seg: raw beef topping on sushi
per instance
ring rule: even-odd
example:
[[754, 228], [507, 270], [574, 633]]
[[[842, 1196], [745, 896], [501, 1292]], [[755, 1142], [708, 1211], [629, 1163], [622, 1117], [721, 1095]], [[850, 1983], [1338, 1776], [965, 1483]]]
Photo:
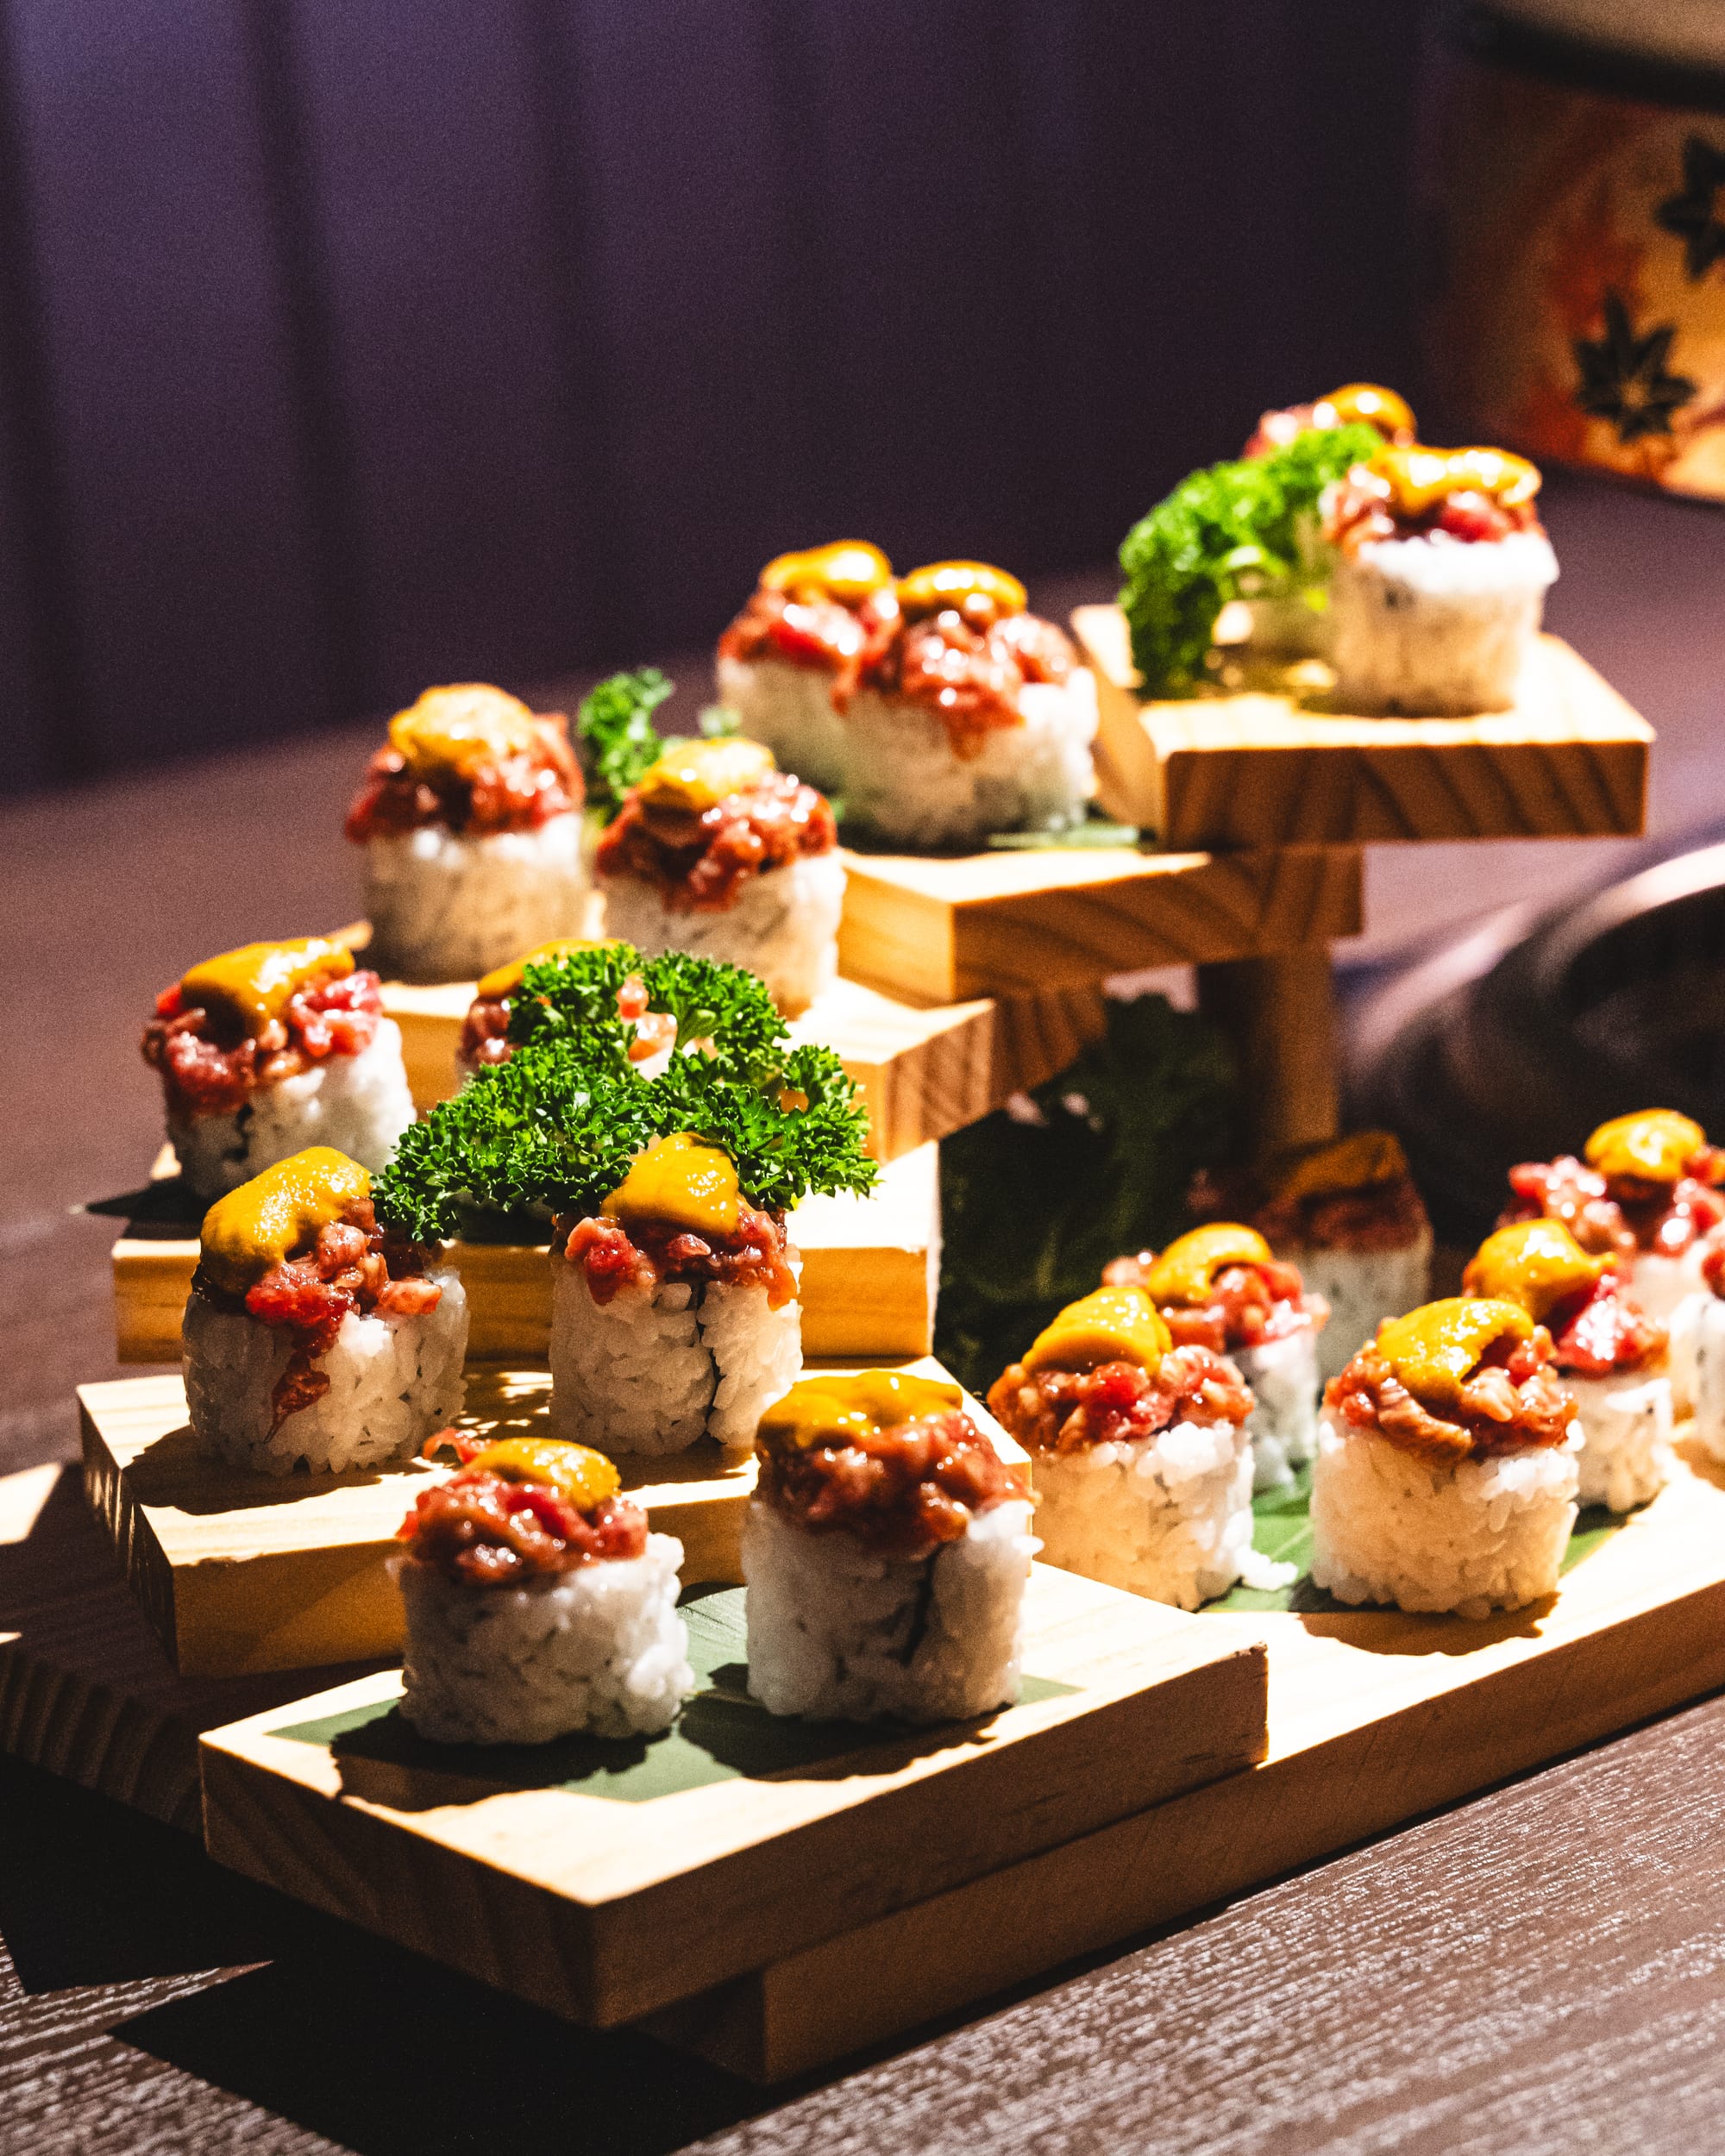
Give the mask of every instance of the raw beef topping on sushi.
[[820, 1376], [802, 1380], [763, 1414], [758, 1429], [759, 1497], [796, 1526], [812, 1533], [843, 1531], [883, 1556], [919, 1558], [964, 1536], [973, 1518], [1007, 1499], [1029, 1495], [1021, 1471], [1005, 1462], [964, 1411], [957, 1385], [877, 1369], [847, 1377]]
[[429, 1442], [427, 1451], [453, 1445], [463, 1463], [455, 1475], [420, 1495], [398, 1532], [416, 1558], [434, 1566], [455, 1583], [478, 1588], [515, 1585], [535, 1576], [565, 1573], [600, 1561], [639, 1558], [647, 1548], [648, 1517], [639, 1506], [620, 1495], [618, 1470], [605, 1456], [577, 1444], [550, 1438], [516, 1438], [488, 1442], [444, 1432]]
[[1552, 1335], [1554, 1367], [1569, 1374], [1592, 1377], [1630, 1371], [1663, 1360], [1668, 1344], [1665, 1329], [1647, 1317], [1628, 1289], [1621, 1264], [1611, 1257], [1585, 1252], [1560, 1222], [1541, 1219], [1500, 1228], [1483, 1244], [1463, 1274], [1466, 1294], [1517, 1302]]
[[1215, 1223], [1192, 1231], [1167, 1247], [1159, 1257], [1148, 1250], [1113, 1261], [1105, 1269], [1105, 1283], [1143, 1286], [1159, 1310], [1176, 1345], [1202, 1345], [1219, 1354], [1264, 1345], [1308, 1326], [1320, 1327], [1329, 1313], [1322, 1298], [1305, 1294], [1298, 1267], [1275, 1259], [1263, 1235], [1238, 1223]]
[[988, 1406], [1013, 1436], [1032, 1451], [1066, 1452], [1103, 1443], [1138, 1441], [1176, 1423], [1239, 1425], [1250, 1415], [1253, 1399], [1230, 1363], [1203, 1344], [1172, 1347], [1167, 1326], [1143, 1287], [1121, 1283], [1105, 1287], [1067, 1307], [1039, 1336], [1021, 1362], [1009, 1366], [989, 1392]]
[[951, 561], [925, 566], [900, 580], [898, 633], [881, 640], [833, 685], [833, 701], [841, 711], [857, 687], [923, 704], [936, 712], [946, 727], [953, 753], [962, 758], [977, 755], [988, 732], [1024, 724], [1020, 691], [1031, 684], [1065, 684], [1076, 664], [1071, 645], [1059, 628], [1026, 611], [1026, 595], [1019, 580], [985, 563]]
[[379, 1226], [372, 1204], [369, 1176], [360, 1164], [329, 1148], [316, 1146], [277, 1164], [216, 1202], [204, 1217], [194, 1291], [218, 1308], [238, 1312], [292, 1335], [294, 1352], [275, 1392], [278, 1420], [323, 1397], [329, 1380], [313, 1365], [329, 1349], [348, 1313], [421, 1316], [437, 1307], [442, 1290], [424, 1275], [432, 1254]]
[[1442, 1463], [1471, 1457], [1561, 1446], [1567, 1439], [1575, 1409], [1552, 1367], [1552, 1338], [1518, 1302], [1461, 1296], [1440, 1300], [1382, 1325], [1376, 1341], [1362, 1349], [1326, 1389], [1326, 1407], [1347, 1428], [1377, 1436], [1413, 1454]]
[[356, 844], [436, 825], [473, 836], [536, 830], [553, 818], [579, 809], [583, 800], [583, 784], [562, 714], [536, 716], [518, 700], [493, 687], [474, 684], [428, 690], [390, 722], [388, 743], [375, 754], [346, 818], [346, 836]]
[[656, 885], [668, 907], [679, 912], [720, 912], [731, 906], [749, 878], [807, 856], [828, 853], [837, 845], [837, 824], [824, 796], [794, 776], [776, 771], [771, 751], [752, 742], [731, 738], [673, 743], [643, 775], [599, 843], [594, 864], [599, 875], [632, 877]]
[[1364, 464], [1355, 465], [1329, 494], [1325, 505], [1326, 538], [1349, 555], [1374, 541], [1427, 536], [1467, 543], [1498, 542], [1516, 532], [1541, 530], [1534, 504], [1542, 481], [1538, 469], [1522, 458], [1494, 448], [1477, 448], [1449, 451], [1408, 444], [1388, 444]]
[[719, 640], [720, 655], [745, 661], [770, 657], [833, 673], [856, 667], [870, 644], [889, 635], [898, 618], [898, 604], [888, 557], [867, 542], [842, 541], [819, 548], [781, 555], [768, 564], [749, 603]]
[[1377, 385], [1358, 383], [1346, 385], [1314, 402], [1264, 412], [1256, 431], [1242, 452], [1243, 458], [1256, 461], [1286, 445], [1303, 432], [1361, 424], [1371, 425], [1390, 443], [1411, 443], [1416, 439], [1416, 426], [1411, 409], [1397, 392]]
[[1399, 1142], [1389, 1131], [1366, 1131], [1286, 1154], [1270, 1163], [1261, 1177], [1265, 1196], [1253, 1212], [1253, 1225], [1276, 1247], [1363, 1252], [1402, 1249], [1429, 1232], [1427, 1216]]
[[355, 968], [350, 950], [329, 938], [253, 943], [204, 962], [160, 994], [141, 1044], [145, 1059], [162, 1074], [170, 1115], [185, 1118], [233, 1114], [260, 1088], [270, 1087], [330, 1057], [357, 1056], [372, 1044], [382, 1010], [378, 975]]
[[1725, 1221], [1725, 1197], [1716, 1186], [1725, 1179], [1725, 1154], [1709, 1144], [1699, 1124], [1671, 1110], [1651, 1110], [1610, 1120], [1596, 1130], [1587, 1141], [1584, 1163], [1571, 1156], [1515, 1166], [1509, 1176], [1515, 1199], [1500, 1225], [1544, 1216], [1560, 1220], [1584, 1250], [1633, 1256], [1637, 1250], [1678, 1257]]
[[605, 1200], [598, 1215], [556, 1222], [567, 1259], [583, 1267], [593, 1300], [603, 1305], [625, 1287], [651, 1288], [660, 1280], [764, 1285], [769, 1308], [779, 1308], [796, 1296], [783, 1216], [754, 1209], [742, 1202], [737, 1170], [727, 1153], [683, 1131], [653, 1140], [634, 1160], [622, 1184]]

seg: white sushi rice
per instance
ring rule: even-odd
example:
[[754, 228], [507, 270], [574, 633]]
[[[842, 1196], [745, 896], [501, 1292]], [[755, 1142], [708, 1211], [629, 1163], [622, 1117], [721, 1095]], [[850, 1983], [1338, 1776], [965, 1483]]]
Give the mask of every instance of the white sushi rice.
[[1668, 1324], [1683, 1300], [1698, 1292], [1709, 1292], [1702, 1267], [1711, 1244], [1708, 1238], [1697, 1238], [1682, 1253], [1674, 1257], [1655, 1252], [1638, 1251], [1632, 1263], [1629, 1291], [1647, 1317], [1660, 1324]]
[[1320, 1383], [1338, 1375], [1360, 1348], [1375, 1338], [1379, 1321], [1417, 1308], [1429, 1300], [1433, 1240], [1427, 1229], [1415, 1241], [1398, 1249], [1367, 1250], [1292, 1245], [1276, 1247], [1275, 1256], [1298, 1267], [1307, 1290], [1321, 1295], [1328, 1303], [1331, 1315], [1317, 1342], [1317, 1368]]
[[[802, 1367], [800, 1303], [794, 1299], [773, 1310], [762, 1284], [657, 1282], [650, 1291], [626, 1286], [604, 1304], [593, 1299], [583, 1266], [553, 1257], [554, 1282], [549, 1357], [552, 1380], [549, 1414], [552, 1432], [613, 1456], [678, 1452], [707, 1434], [729, 1449], [752, 1445], [762, 1412], [795, 1383]], [[793, 1251], [790, 1263], [800, 1276], [801, 1259]]]
[[415, 1113], [404, 1062], [400, 1030], [395, 1020], [384, 1018], [367, 1047], [354, 1055], [334, 1055], [254, 1094], [233, 1113], [167, 1119], [167, 1132], [186, 1185], [202, 1198], [215, 1199], [311, 1145], [330, 1146], [373, 1171], [382, 1169]]
[[1339, 557], [1331, 586], [1332, 658], [1337, 674], [1336, 698], [1342, 708], [1366, 712], [1464, 715], [1505, 709], [1514, 702], [1525, 662], [1540, 624], [1545, 592], [1559, 574], [1554, 553], [1543, 533], [1521, 530], [1500, 541], [1469, 542], [1427, 536], [1373, 541]]
[[1575, 1518], [1582, 1432], [1578, 1420], [1562, 1448], [1534, 1448], [1449, 1464], [1428, 1462], [1371, 1433], [1341, 1432], [1328, 1414], [1321, 1418], [1310, 1509], [1313, 1539], [1312, 1580], [1345, 1602], [1393, 1604], [1408, 1612], [1450, 1612], [1471, 1619], [1526, 1605], [1553, 1592]]
[[473, 1587], [451, 1581], [437, 1568], [405, 1555], [391, 1561], [405, 1605], [407, 1628], [400, 1711], [421, 1734], [439, 1743], [536, 1744], [579, 1733], [618, 1739], [667, 1729], [694, 1688], [686, 1625], [676, 1607], [682, 1544], [655, 1532], [640, 1557], [600, 1560], [512, 1587]]
[[745, 661], [721, 654], [717, 661], [716, 680], [718, 701], [738, 718], [741, 734], [769, 748], [781, 768], [825, 791], [837, 791], [844, 778], [845, 723], [831, 703], [832, 674], [825, 669], [770, 657]]
[[1710, 1457], [1725, 1462], [1725, 1302], [1707, 1288], [1684, 1300], [1670, 1320], [1670, 1369], [1676, 1414], [1691, 1414], [1690, 1433]]
[[365, 901], [373, 935], [367, 960], [389, 977], [423, 983], [473, 979], [549, 940], [582, 936], [586, 931], [590, 895], [580, 814], [554, 815], [536, 829], [467, 837], [439, 824], [366, 843]]
[[1016, 1701], [1020, 1675], [1023, 1598], [1037, 1545], [1027, 1501], [1009, 1498], [973, 1517], [965, 1535], [919, 1560], [875, 1554], [850, 1534], [806, 1532], [758, 1498], [749, 1504], [742, 1537], [750, 1694], [777, 1715], [862, 1721], [888, 1717], [917, 1724], [957, 1720], [993, 1711]]
[[292, 1338], [285, 1329], [218, 1308], [197, 1290], [188, 1298], [183, 1326], [184, 1372], [190, 1422], [206, 1452], [243, 1468], [282, 1476], [300, 1467], [320, 1472], [397, 1463], [412, 1457], [430, 1435], [448, 1425], [461, 1411], [466, 1395], [463, 1367], [468, 1329], [467, 1301], [457, 1272], [444, 1267], [426, 1275], [442, 1291], [436, 1308], [417, 1315], [347, 1313], [330, 1347], [316, 1364], [331, 1381], [323, 1398], [274, 1425], [273, 1391], [290, 1359]]
[[1665, 1485], [1672, 1470], [1671, 1441], [1674, 1420], [1671, 1385], [1666, 1376], [1633, 1372], [1625, 1375], [1590, 1377], [1563, 1373], [1563, 1384], [1574, 1400], [1584, 1441], [1579, 1461], [1578, 1501], [1583, 1506], [1602, 1504], [1618, 1514], [1649, 1501]]
[[1022, 724], [988, 730], [975, 755], [957, 755], [941, 716], [924, 704], [862, 690], [851, 699], [845, 717], [845, 766], [841, 786], [848, 816], [883, 840], [917, 848], [973, 843], [996, 831], [1062, 830], [1082, 821], [1096, 787], [1090, 748], [1098, 728], [1095, 683], [1088, 669], [1078, 667], [1064, 684], [1027, 684], [1019, 693]]
[[1251, 1584], [1281, 1585], [1293, 1574], [1262, 1572], [1252, 1550], [1254, 1452], [1245, 1425], [1201, 1426], [1184, 1420], [1142, 1440], [1104, 1442], [1063, 1452], [1038, 1451], [1033, 1464], [1044, 1562], [1109, 1585], [1188, 1610], [1224, 1593], [1249, 1574]]
[[624, 875], [601, 878], [605, 933], [631, 943], [649, 958], [673, 950], [743, 967], [760, 976], [786, 1017], [800, 1015], [836, 976], [837, 934], [845, 886], [844, 859], [837, 849], [806, 856], [743, 881], [733, 903], [721, 911], [677, 911], [666, 905], [656, 884]]
[[1254, 1405], [1245, 1426], [1254, 1453], [1254, 1490], [1260, 1492], [1289, 1486], [1295, 1468], [1313, 1459], [1316, 1450], [1319, 1389], [1317, 1353], [1320, 1332], [1308, 1323], [1292, 1332], [1258, 1347], [1231, 1351], [1230, 1358], [1253, 1394]]

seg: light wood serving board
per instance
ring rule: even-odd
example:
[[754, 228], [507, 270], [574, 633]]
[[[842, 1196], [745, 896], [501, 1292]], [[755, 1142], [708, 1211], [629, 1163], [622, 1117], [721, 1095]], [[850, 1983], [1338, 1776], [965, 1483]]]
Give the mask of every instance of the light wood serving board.
[[1126, 618], [1117, 606], [1080, 607], [1072, 625], [1097, 678], [1101, 721], [1096, 753], [1100, 799], [1109, 813], [1157, 832], [1166, 847], [1256, 848], [1403, 840], [1638, 835], [1644, 828], [1650, 727], [1567, 643], [1548, 635], [1539, 639], [1515, 705], [1475, 718], [1389, 718], [1326, 714], [1302, 708], [1285, 697], [1256, 694], [1139, 703]]
[[[1097, 968], [1075, 976], [1069, 972], [1043, 981], [1032, 973], [1019, 983], [1026, 992], [995, 999], [978, 994], [923, 993], [914, 975], [891, 992], [841, 978], [790, 1029], [794, 1039], [834, 1048], [859, 1089], [869, 1117], [869, 1150], [886, 1162], [979, 1119], [1015, 1092], [1038, 1084], [1066, 1067], [1104, 1027]], [[420, 1112], [455, 1091], [455, 1053], [473, 990], [471, 982], [418, 987], [387, 981], [383, 987], [384, 1009], [400, 1026], [410, 1088]], [[1100, 972], [1155, 961], [1126, 958]]]
[[1270, 1748], [1259, 1765], [791, 1957], [655, 2021], [656, 2032], [750, 2078], [771, 2083], [826, 2063], [1154, 1927], [1165, 1925], [1725, 1685], [1725, 1474], [1687, 1444], [1673, 1483], [1571, 1570], [1550, 1605], [1480, 1622], [1377, 1611], [1201, 1616], [1225, 1637], [1268, 1639]]
[[308, 1681], [302, 1671], [222, 1678], [186, 1677], [176, 1671], [120, 1572], [113, 1546], [88, 1511], [76, 1467], [47, 1465], [0, 1478], [0, 1750], [189, 1833], [202, 1831], [196, 1741], [201, 1730], [286, 1703], [304, 1693]]
[[611, 2027], [979, 1873], [1249, 1763], [1264, 1745], [1264, 1655], [1254, 1643], [1094, 1583], [1036, 1566], [1028, 1591], [1024, 1685], [1018, 1705], [979, 1720], [911, 1733], [777, 1720], [746, 1698], [740, 1594], [718, 1594], [689, 1607], [693, 1656], [705, 1683], [674, 1733], [645, 1745], [568, 1745], [505, 1752], [442, 1748], [416, 1738], [395, 1711], [398, 1675], [369, 1677], [206, 1735], [202, 1748], [207, 1846], [220, 1861], [577, 2020]]
[[1110, 974], [1174, 964], [1226, 962], [1303, 949], [1358, 932], [1363, 925], [1360, 856], [1356, 849], [1308, 847], [1225, 856], [1074, 846], [943, 857], [849, 853], [839, 958], [845, 975], [939, 1004], [981, 995], [1019, 998], [1034, 991], [1097, 983]]
[[[931, 1142], [887, 1163], [873, 1194], [811, 1198], [791, 1216], [791, 1233], [805, 1260], [801, 1294], [805, 1351], [812, 1357], [918, 1355], [932, 1348], [940, 1244], [938, 1148]], [[473, 1243], [450, 1246], [469, 1300], [469, 1360], [543, 1362], [548, 1351], [552, 1277], [546, 1244]], [[198, 1254], [197, 1236], [174, 1225], [137, 1222], [114, 1244], [112, 1254], [117, 1357], [122, 1363], [178, 1361], [182, 1318]]]
[[[420, 1491], [449, 1470], [421, 1461], [395, 1469], [270, 1477], [204, 1458], [187, 1422], [182, 1380], [166, 1375], [79, 1388], [85, 1494], [146, 1615], [178, 1667], [188, 1676], [229, 1676], [372, 1658], [399, 1651], [404, 1621], [399, 1595], [385, 1568], [401, 1525]], [[684, 1543], [684, 1582], [739, 1583], [742, 1515], [756, 1476], [753, 1454], [728, 1453], [705, 1438], [682, 1453], [618, 1460], [624, 1491], [648, 1511], [652, 1526]], [[487, 1435], [543, 1433], [550, 1388], [546, 1370], [472, 1367], [461, 1428]], [[967, 1407], [1010, 1457], [1025, 1457], [976, 1401]], [[944, 1377], [948, 1374], [930, 1357], [885, 1364]], [[845, 1367], [812, 1361], [806, 1369]]]

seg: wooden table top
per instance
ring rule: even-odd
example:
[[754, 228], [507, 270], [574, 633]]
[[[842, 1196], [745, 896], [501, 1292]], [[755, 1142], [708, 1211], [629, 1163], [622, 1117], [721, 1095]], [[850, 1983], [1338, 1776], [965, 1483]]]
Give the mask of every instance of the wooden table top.
[[[810, 2087], [763, 2095], [636, 2038], [588, 2036], [220, 1873], [184, 1838], [35, 1772], [0, 1761], [0, 2156], [154, 2156], [243, 2147], [253, 2156], [344, 2148], [379, 2156], [481, 2148], [775, 2152], [1227, 2152], [1680, 2150], [1712, 2146], [1725, 2084], [1724, 2007], [1716, 1971], [1725, 1952], [1725, 1701], [1716, 1699], [1076, 1971]], [[107, 1262], [114, 1224], [68, 1208], [135, 1186], [158, 1139], [157, 1106], [134, 1041], [154, 992], [210, 949], [346, 918], [356, 887], [338, 816], [373, 736], [349, 732], [0, 811], [0, 1059], [10, 1148], [0, 1197], [0, 1472], [75, 1456], [74, 1382], [115, 1376]], [[1576, 483], [1552, 483], [1548, 517], [1564, 567], [1550, 618], [1655, 724], [1653, 828], [1671, 836], [1725, 815], [1725, 761], [1714, 748], [1725, 690], [1725, 524], [1716, 511]], [[1614, 843], [1373, 849], [1362, 956], [1488, 909], [1596, 886], [1631, 849]], [[1106, 572], [1038, 588], [1045, 611], [1110, 592]], [[702, 700], [693, 661], [680, 702]]]

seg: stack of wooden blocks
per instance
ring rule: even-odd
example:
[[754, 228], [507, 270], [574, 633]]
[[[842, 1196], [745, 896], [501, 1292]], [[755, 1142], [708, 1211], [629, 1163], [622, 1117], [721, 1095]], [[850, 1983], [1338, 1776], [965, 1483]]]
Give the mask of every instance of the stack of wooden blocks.
[[[1184, 1616], [1039, 1567], [1032, 1587], [1024, 1697], [988, 1723], [929, 1733], [787, 1731], [750, 1706], [738, 1680], [737, 1532], [754, 1470], [717, 1456], [643, 1463], [625, 1483], [684, 1548], [700, 1692], [697, 1730], [654, 1745], [430, 1758], [393, 1714], [402, 1611], [384, 1564], [422, 1470], [260, 1482], [196, 1457], [177, 1376], [151, 1376], [83, 1390], [87, 1509], [46, 1470], [0, 1487], [1, 1734], [9, 1751], [204, 1835], [219, 1860], [593, 2026], [636, 2022], [758, 2079], [798, 2072], [1269, 1876], [1725, 1678], [1725, 1650], [1672, 1644], [1725, 1634], [1725, 1492], [1650, 1508], [1541, 1623], [1496, 1620], [1441, 1648], [1428, 1621], [1377, 1611], [1316, 1626], [1289, 1617]], [[1088, 607], [1074, 623], [1100, 683], [1101, 805], [1157, 847], [1048, 848], [946, 859], [851, 856], [838, 981], [797, 1030], [837, 1048], [866, 1098], [884, 1179], [875, 1199], [819, 1200], [797, 1215], [810, 1359], [917, 1365], [932, 1347], [939, 1248], [937, 1142], [1064, 1068], [1101, 1029], [1109, 975], [1190, 963], [1201, 1000], [1239, 1039], [1264, 1144], [1327, 1137], [1337, 1119], [1329, 944], [1360, 930], [1363, 842], [1625, 833], [1640, 829], [1650, 730], [1565, 645], [1544, 639], [1521, 707], [1475, 722], [1315, 718], [1269, 696], [1141, 705], [1118, 611]], [[473, 1310], [469, 1422], [526, 1427], [543, 1409], [549, 1291], [543, 1249], [473, 1244], [459, 1253]], [[197, 1246], [187, 1231], [137, 1225], [114, 1251], [122, 1358], [170, 1360]], [[466, 988], [390, 990], [421, 1106], [449, 1089]]]

